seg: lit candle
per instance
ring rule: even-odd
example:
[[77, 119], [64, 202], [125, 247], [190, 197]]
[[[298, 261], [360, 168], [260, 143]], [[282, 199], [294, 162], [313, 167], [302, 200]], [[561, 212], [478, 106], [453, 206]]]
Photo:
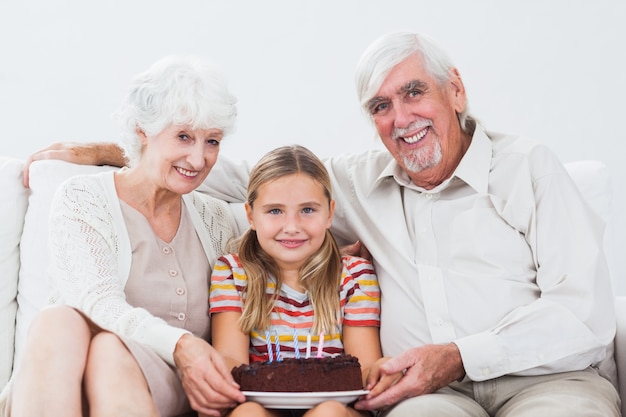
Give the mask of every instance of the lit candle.
[[300, 358], [299, 345], [299, 343], [297, 330], [294, 326], [293, 334], [294, 332], [293, 340], [294, 338], [294, 346], [295, 358], [298, 359]]
[[320, 358], [324, 355], [321, 354], [323, 353], [324, 341], [324, 334], [323, 330], [320, 334], [319, 338], [319, 342], [317, 352], [317, 357]]
[[271, 363], [273, 360], [272, 346], [271, 342], [271, 338], [269, 330], [266, 330], [265, 335], [266, 333], [267, 354], [268, 352], [269, 361], [267, 362]]
[[279, 362], [281, 361], [280, 350], [280, 344], [279, 335], [276, 329], [275, 331], [276, 336], [275, 347], [276, 357], [276, 361]]
[[307, 336], [306, 354], [305, 357], [306, 359], [310, 358], [311, 350], [311, 336], [310, 332]]

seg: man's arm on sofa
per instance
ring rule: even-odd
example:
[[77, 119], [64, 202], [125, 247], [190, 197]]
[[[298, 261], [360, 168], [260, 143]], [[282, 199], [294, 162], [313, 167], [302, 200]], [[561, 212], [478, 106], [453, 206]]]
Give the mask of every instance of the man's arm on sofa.
[[122, 149], [116, 143], [86, 143], [64, 142], [58, 142], [36, 152], [29, 157], [24, 165], [23, 180], [25, 187], [29, 188], [29, 169], [32, 162], [45, 159], [53, 159], [62, 160], [82, 165], [107, 165], [120, 167], [125, 166], [127, 162]]

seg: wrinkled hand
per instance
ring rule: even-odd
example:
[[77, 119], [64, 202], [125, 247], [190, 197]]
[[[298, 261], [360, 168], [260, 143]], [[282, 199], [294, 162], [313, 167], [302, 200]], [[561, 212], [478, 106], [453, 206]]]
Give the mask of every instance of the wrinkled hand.
[[371, 255], [367, 248], [359, 240], [349, 245], [343, 246], [340, 249], [341, 254], [344, 255], [356, 256], [372, 261]]
[[[427, 345], [411, 349], [372, 368], [368, 376], [366, 388], [371, 390], [364, 398], [355, 403], [355, 409], [374, 410], [383, 409], [395, 404], [404, 399], [434, 392], [463, 377], [465, 373], [459, 351], [455, 344], [450, 343], [445, 345]], [[394, 374], [405, 371], [404, 375], [394, 384]]]
[[174, 360], [181, 376], [183, 387], [189, 399], [192, 408], [202, 414], [209, 416], [220, 416], [222, 410], [231, 408], [245, 401], [245, 397], [240, 391], [222, 357], [209, 343], [202, 339], [189, 334], [186, 334], [179, 339], [174, 352]]
[[30, 165], [35, 161], [49, 159], [61, 160], [77, 164], [86, 165], [102, 165], [125, 166], [125, 159], [122, 150], [116, 144], [108, 143], [86, 143], [64, 142], [58, 142], [36, 152], [29, 157], [24, 165], [23, 174], [23, 183], [25, 187], [29, 188], [29, 173]]
[[375, 397], [386, 390], [386, 389], [399, 381], [403, 375], [402, 371], [390, 374], [383, 373], [380, 369], [380, 366], [391, 359], [390, 357], [384, 357], [379, 359], [370, 367], [365, 388], [370, 391], [369, 397]]

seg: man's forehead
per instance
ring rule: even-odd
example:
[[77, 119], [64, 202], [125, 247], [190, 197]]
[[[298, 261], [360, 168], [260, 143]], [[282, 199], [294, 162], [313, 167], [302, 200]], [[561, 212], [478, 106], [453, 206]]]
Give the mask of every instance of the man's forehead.
[[371, 99], [388, 97], [392, 95], [403, 95], [410, 91], [416, 90], [425, 90], [428, 86], [428, 82], [419, 78], [409, 78], [411, 79], [403, 80], [399, 79], [393, 80], [386, 79], [379, 89], [376, 96]]

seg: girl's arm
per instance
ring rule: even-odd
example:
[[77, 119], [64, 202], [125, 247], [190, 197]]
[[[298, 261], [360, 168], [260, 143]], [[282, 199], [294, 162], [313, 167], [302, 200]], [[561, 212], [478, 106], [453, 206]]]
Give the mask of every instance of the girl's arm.
[[371, 368], [382, 356], [379, 335], [379, 329], [375, 327], [349, 326], [344, 325], [342, 329], [344, 350], [346, 354], [349, 354], [358, 358], [361, 365], [364, 386], [367, 377]]
[[241, 312], [222, 312], [211, 314], [211, 321], [212, 345], [224, 358], [229, 369], [240, 365], [249, 363], [249, 353], [250, 337], [239, 329], [238, 321], [241, 316]]
[[376, 327], [367, 327], [347, 326], [343, 325], [343, 340], [345, 353], [358, 357], [361, 365], [363, 384], [364, 388], [371, 391], [370, 395], [378, 395], [401, 379], [402, 375], [401, 371], [392, 375], [383, 375], [379, 370], [380, 365], [390, 359], [389, 357], [382, 357], [379, 335], [379, 329]]

